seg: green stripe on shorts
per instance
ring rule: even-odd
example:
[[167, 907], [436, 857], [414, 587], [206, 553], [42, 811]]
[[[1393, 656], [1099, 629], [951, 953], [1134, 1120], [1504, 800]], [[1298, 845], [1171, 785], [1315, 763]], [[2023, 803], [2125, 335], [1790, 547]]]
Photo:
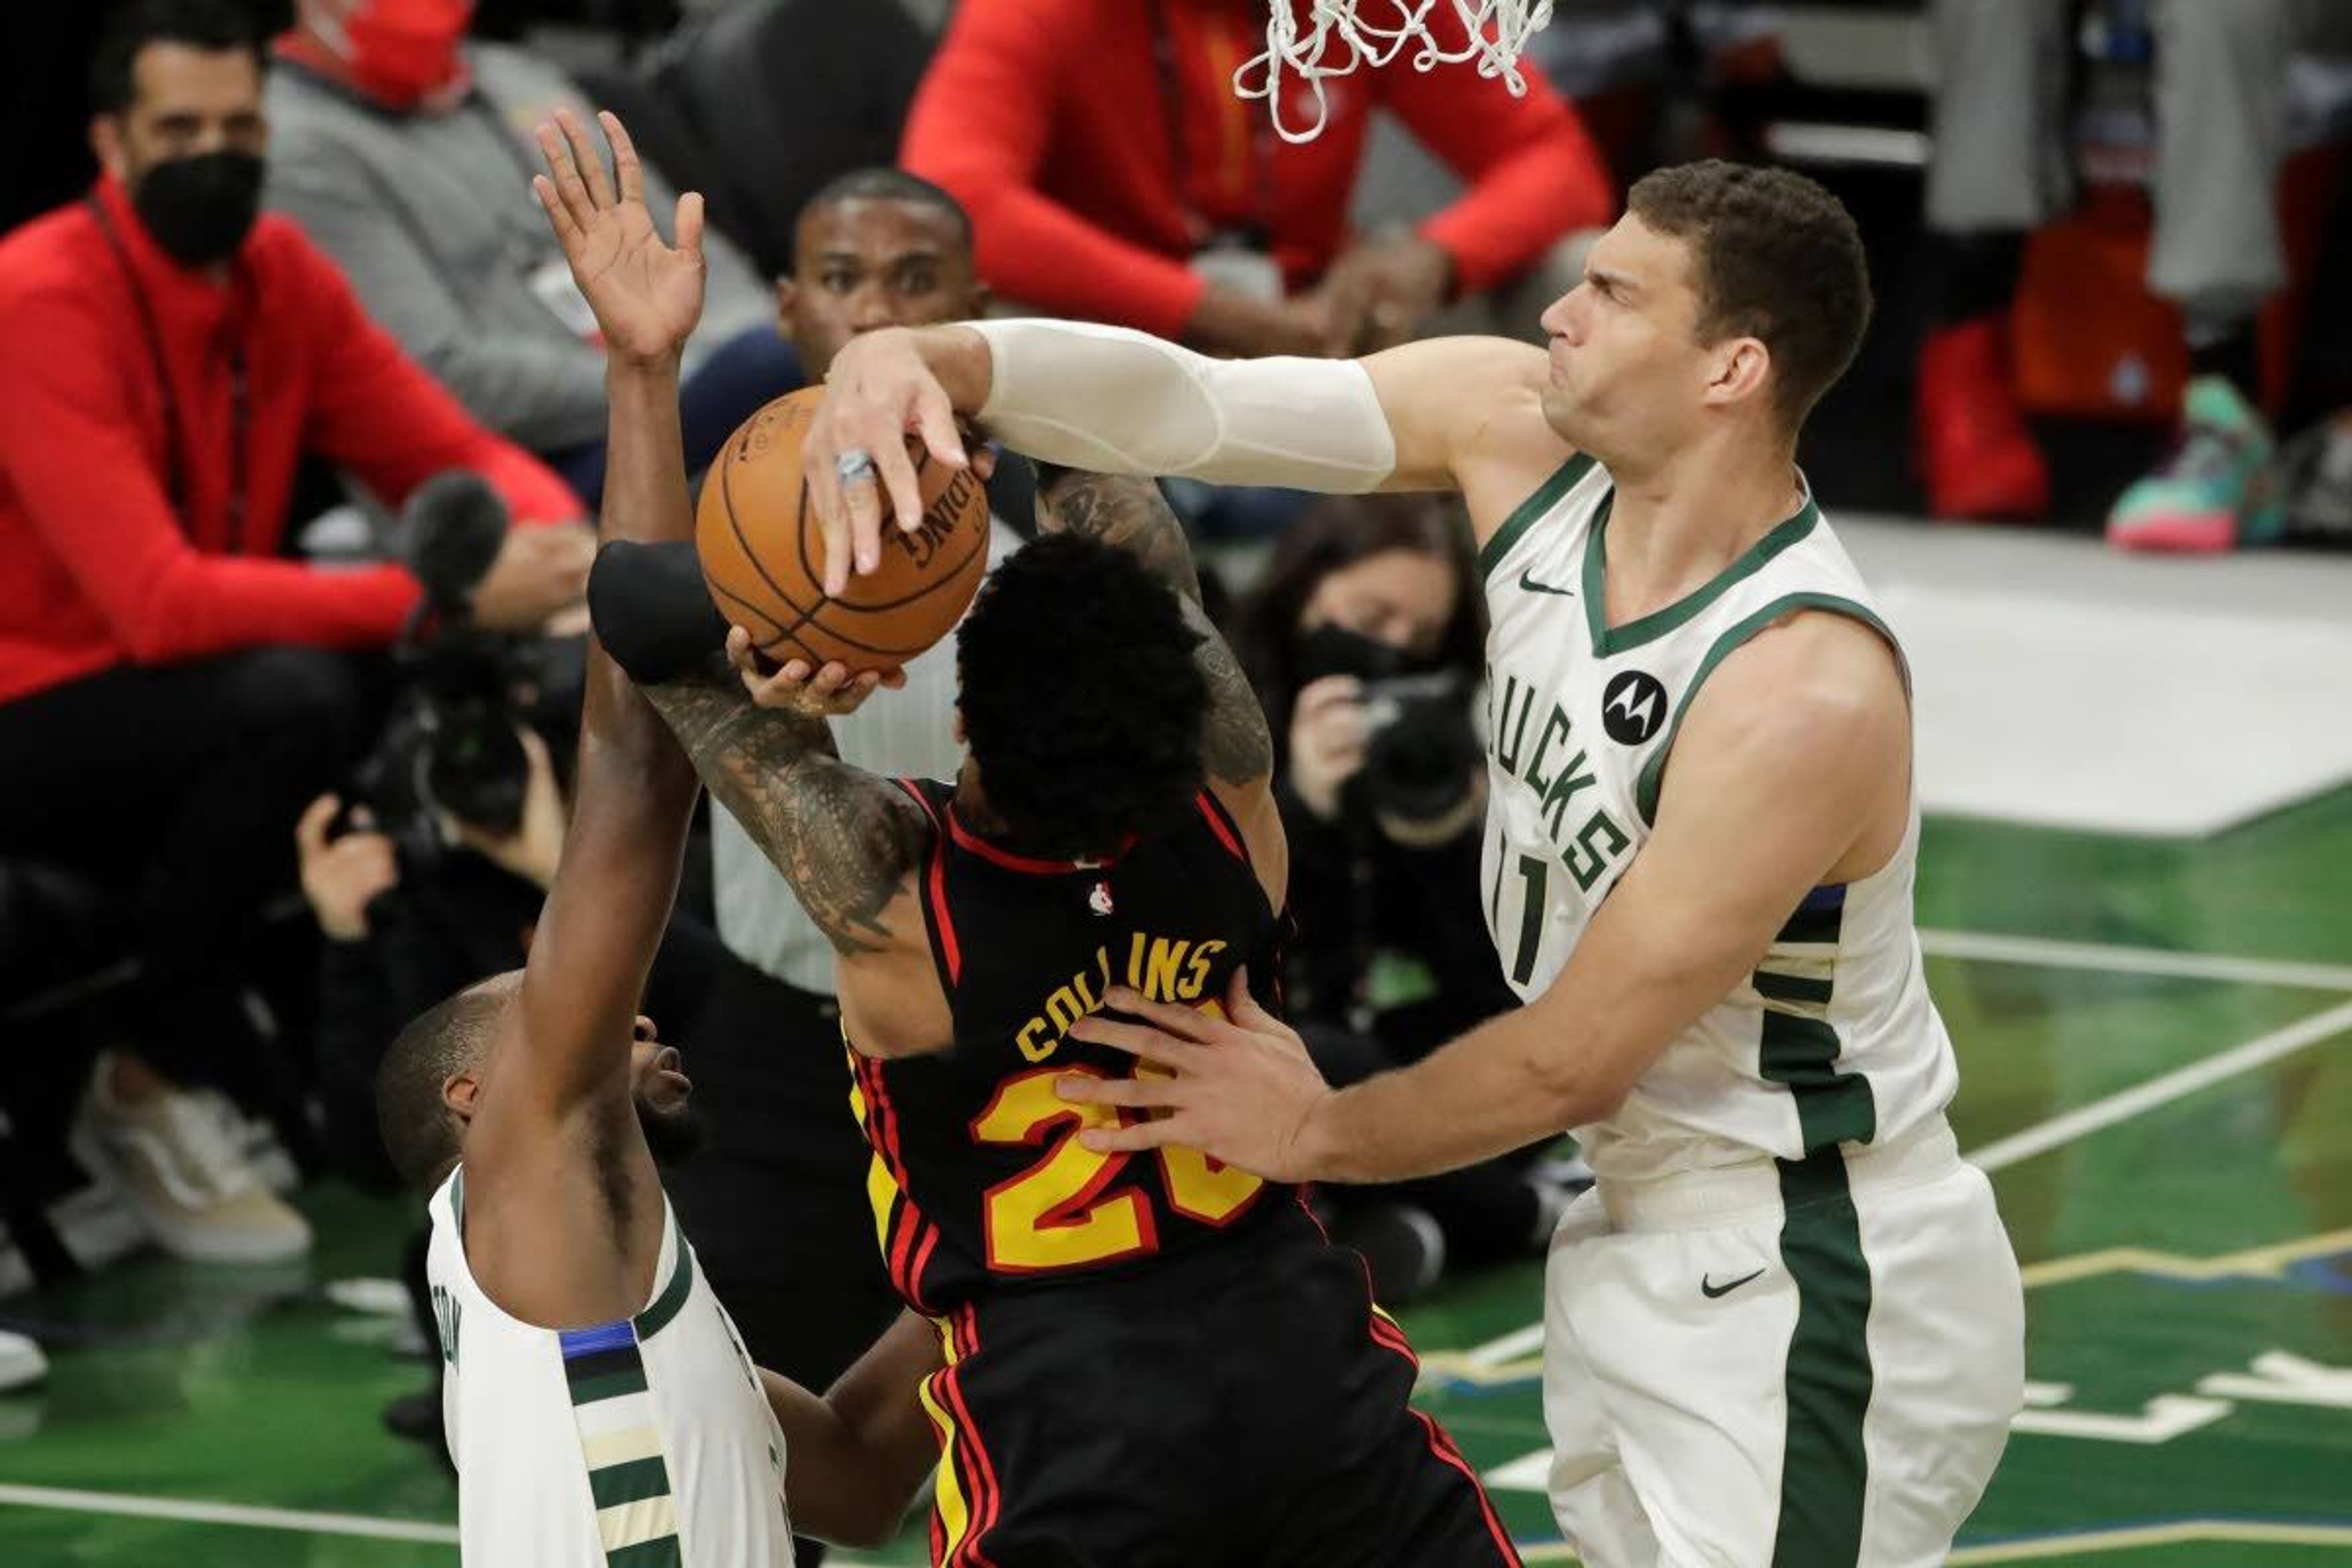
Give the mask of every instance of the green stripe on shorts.
[[1866, 1337], [1872, 1288], [1842, 1153], [1832, 1146], [1800, 1161], [1778, 1161], [1785, 1215], [1780, 1243], [1782, 1261], [1798, 1290], [1800, 1308], [1784, 1373], [1787, 1410], [1780, 1510], [1772, 1560], [1775, 1568], [1848, 1568], [1859, 1563], [1868, 1474], [1863, 1427], [1874, 1384]]

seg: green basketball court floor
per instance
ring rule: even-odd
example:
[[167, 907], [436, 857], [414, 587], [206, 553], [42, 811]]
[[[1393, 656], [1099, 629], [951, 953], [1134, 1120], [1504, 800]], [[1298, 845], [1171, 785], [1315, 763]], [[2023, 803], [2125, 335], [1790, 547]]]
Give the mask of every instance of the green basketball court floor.
[[[1963, 1146], [1991, 1173], [2027, 1278], [2031, 1406], [1953, 1561], [2181, 1568], [2352, 1568], [2352, 790], [2195, 844], [2123, 840], [1948, 821], [1929, 825], [1919, 894], [1935, 992], [1960, 1050], [1964, 1086], [1953, 1113]], [[0, 1565], [171, 1563], [175, 1568], [402, 1568], [454, 1563], [454, 1489], [420, 1451], [383, 1433], [378, 1407], [418, 1384], [418, 1367], [387, 1356], [388, 1323], [330, 1305], [310, 1282], [384, 1270], [398, 1212], [330, 1191], [310, 1203], [323, 1243], [311, 1263], [286, 1276], [138, 1262], [70, 1291], [0, 1302], [0, 1319], [41, 1326], [57, 1366], [44, 1390], [0, 1398]], [[1477, 1279], [1402, 1314], [1428, 1364], [1424, 1395], [1484, 1473], [1532, 1562], [1566, 1562], [1541, 1493], [1544, 1440], [1535, 1376], [1540, 1274], [1533, 1265]], [[870, 1562], [920, 1563], [921, 1537], [914, 1531]]]

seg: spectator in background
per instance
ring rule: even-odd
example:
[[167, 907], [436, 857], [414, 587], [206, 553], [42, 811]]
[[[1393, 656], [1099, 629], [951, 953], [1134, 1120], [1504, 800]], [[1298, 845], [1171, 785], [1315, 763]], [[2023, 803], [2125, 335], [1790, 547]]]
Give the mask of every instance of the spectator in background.
[[[1322, 500], [1278, 541], [1263, 581], [1236, 614], [1234, 641], [1277, 736], [1276, 798], [1291, 848], [1290, 908], [1297, 927], [1285, 952], [1284, 992], [1289, 1016], [1330, 1082], [1353, 1082], [1412, 1061], [1516, 1002], [1498, 969], [1479, 904], [1486, 764], [1470, 714], [1482, 671], [1485, 626], [1465, 525], [1449, 503], [1417, 495]], [[1470, 1268], [1539, 1253], [1566, 1197], [1553, 1166], [1514, 1158], [1386, 1188], [1327, 1188], [1335, 1237], [1367, 1254], [1382, 1300], [1403, 1300], [1428, 1289], [1449, 1263]]]
[[[846, 1109], [840, 1016], [834, 994], [834, 949], [762, 851], [724, 810], [711, 814], [715, 900], [720, 940], [742, 963], [724, 966], [698, 1034], [688, 1036], [709, 1135], [698, 1159], [672, 1172], [668, 1189], [714, 1289], [722, 1293], [754, 1360], [811, 1388], [828, 1385], [896, 1315], [898, 1304], [877, 1250], [864, 1185], [871, 1154]], [[816, 192], [797, 226], [796, 264], [777, 292], [785, 330], [815, 380], [854, 336], [883, 327], [932, 324], [983, 315], [988, 296], [974, 272], [971, 226], [959, 205], [937, 186], [893, 169], [848, 173]], [[906, 689], [830, 722], [840, 754], [853, 765], [884, 775], [952, 777], [962, 753], [952, 734], [956, 657], [951, 639], [908, 663]], [[1002, 519], [1027, 516], [1020, 459], [1007, 459], [992, 479], [992, 563], [1017, 546], [1022, 534]]]
[[[259, 1258], [299, 1252], [310, 1240], [302, 1220], [258, 1186], [224, 1125], [225, 1103], [184, 1091], [253, 1045], [237, 995], [240, 963], [267, 893], [291, 882], [287, 830], [360, 738], [362, 699], [346, 651], [385, 647], [420, 603], [420, 584], [396, 564], [331, 572], [280, 557], [298, 458], [308, 448], [346, 467], [388, 503], [445, 468], [479, 470], [521, 519], [577, 520], [579, 501], [545, 467], [478, 426], [365, 316], [341, 275], [289, 222], [256, 216], [265, 145], [260, 42], [228, 0], [136, 0], [118, 16], [95, 64], [93, 142], [104, 172], [89, 195], [0, 239], [0, 852], [100, 868], [129, 889], [140, 958], [132, 1046], [101, 1056], [77, 1128], [76, 1149], [120, 1186], [159, 1242], [189, 1258]], [[484, 625], [528, 629], [579, 601], [594, 542], [577, 525], [511, 532], [470, 599]]]
[[[2285, 76], [2293, 38], [2293, 0], [2147, 0], [2127, 8], [2153, 22], [2155, 154], [2150, 185], [2155, 224], [2147, 281], [2152, 291], [2181, 307], [2191, 363], [2179, 446], [2168, 458], [2115, 501], [2106, 524], [2110, 540], [2124, 548], [2208, 552], [2263, 541], [2279, 531], [2279, 509], [2261, 503], [2256, 480], [2273, 453], [2273, 435], [2258, 407], [2256, 323], [2260, 306], [2286, 281], [2274, 193], [2285, 140]], [[1937, 317], [1918, 364], [1917, 440], [1932, 512], [1944, 517], [2036, 517], [2049, 507], [2045, 460], [2019, 416], [2006, 339], [2026, 235], [2072, 201], [2068, 109], [2076, 5], [2071, 0], [1937, 0], [1933, 12], [1938, 63], [1927, 217], [1940, 258]]]
[[[277, 142], [266, 194], [268, 206], [293, 218], [347, 271], [367, 309], [481, 421], [547, 458], [593, 506], [601, 493], [604, 469], [604, 353], [554, 238], [530, 197], [530, 128], [566, 106], [585, 118], [593, 112], [562, 74], [517, 47], [467, 40], [473, 0], [298, 0], [296, 27], [282, 38], [267, 102]], [[799, 366], [774, 330], [768, 291], [743, 257], [719, 234], [706, 236], [708, 310], [686, 356], [681, 408], [689, 471], [699, 470], [746, 416], [800, 380]], [[648, 205], [667, 220], [676, 198], [648, 169]]]
[[[1409, 50], [1389, 65], [1328, 80], [1328, 119], [1318, 139], [1294, 145], [1275, 135], [1265, 105], [1234, 97], [1233, 70], [1264, 47], [1267, 0], [962, 0], [908, 120], [901, 163], [954, 193], [973, 216], [981, 271], [1003, 295], [1048, 312], [1130, 326], [1217, 354], [1357, 353], [1406, 340], [1430, 313], [1455, 296], [1482, 294], [1532, 268], [1571, 231], [1609, 222], [1616, 204], [1608, 176], [1572, 110], [1531, 72], [1524, 99], [1465, 68], [1412, 69]], [[1407, 236], [1350, 239], [1346, 213], [1374, 109], [1387, 108], [1468, 183], [1462, 197]], [[1437, 5], [1427, 20], [1437, 40], [1457, 45], [1465, 36], [1452, 5]], [[1285, 124], [1312, 119], [1305, 87], [1293, 79], [1286, 91]]]

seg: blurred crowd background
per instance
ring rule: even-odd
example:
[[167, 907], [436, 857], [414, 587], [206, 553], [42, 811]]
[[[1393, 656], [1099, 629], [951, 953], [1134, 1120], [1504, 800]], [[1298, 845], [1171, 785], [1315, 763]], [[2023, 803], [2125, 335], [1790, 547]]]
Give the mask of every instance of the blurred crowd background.
[[[1849, 203], [1871, 247], [1880, 309], [1862, 360], [1813, 421], [1802, 461], [1832, 510], [2094, 532], [2138, 552], [2339, 547], [2352, 533], [2351, 7], [2292, 0], [1865, 0], [1799, 5], [1562, 0], [1529, 50], [1522, 97], [1465, 68], [1372, 70], [1334, 82], [1321, 136], [1293, 144], [1231, 82], [1263, 41], [1265, 0], [21, 0], [0, 12], [7, 180], [0, 191], [0, 1295], [100, 1269], [142, 1244], [224, 1266], [299, 1258], [314, 1242], [301, 1194], [322, 1182], [388, 1191], [369, 1092], [376, 1058], [402, 1021], [463, 984], [519, 963], [560, 853], [604, 424], [602, 349], [529, 191], [530, 127], [560, 105], [619, 110], [664, 186], [707, 195], [709, 300], [682, 391], [690, 467], [761, 403], [816, 378], [854, 333], [996, 310], [1118, 321], [1223, 354], [1353, 354], [1440, 331], [1528, 336], [1645, 169], [1710, 154], [1801, 166]], [[1412, 1058], [1508, 1003], [1475, 903], [1482, 614], [1464, 531], [1444, 503], [1175, 485], [1218, 606], [1276, 723], [1298, 922], [1287, 994], [1328, 1074], [1345, 1080]], [[647, 1007], [694, 1063], [707, 1136], [672, 1187], [709, 1274], [761, 1363], [822, 1387], [893, 1313], [862, 1198], [863, 1145], [845, 1110], [825, 943], [723, 816], [702, 837]], [[1536, 1256], [1581, 1170], [1554, 1150], [1324, 1202], [1395, 1300], [1491, 1263]], [[842, 727], [844, 753], [869, 767], [950, 775], [950, 665], [938, 656]], [[1000, 553], [1032, 527], [1020, 464], [993, 492]], [[421, 1375], [394, 1427], [433, 1440], [439, 1409]], [[0, 1381], [38, 1374], [39, 1348], [5, 1336]]]

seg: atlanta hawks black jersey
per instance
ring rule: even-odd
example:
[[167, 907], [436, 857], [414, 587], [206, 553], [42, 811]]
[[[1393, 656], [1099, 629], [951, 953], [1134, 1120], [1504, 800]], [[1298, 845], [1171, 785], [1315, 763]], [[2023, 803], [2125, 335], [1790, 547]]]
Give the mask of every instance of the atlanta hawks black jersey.
[[1273, 1005], [1279, 927], [1231, 816], [1204, 790], [1180, 824], [1100, 862], [1048, 861], [1013, 855], [978, 837], [955, 816], [950, 784], [900, 780], [936, 826], [920, 888], [929, 938], [953, 1019], [953, 1043], [941, 1054], [878, 1061], [851, 1052], [854, 1106], [875, 1153], [867, 1185], [893, 1283], [912, 1306], [933, 1316], [993, 1289], [1125, 1270], [1257, 1226], [1277, 1212], [1302, 1222], [1296, 1193], [1182, 1148], [1111, 1156], [1086, 1149], [1076, 1134], [1135, 1113], [1061, 1100], [1055, 1082], [1069, 1073], [1116, 1077], [1152, 1069], [1125, 1054], [1071, 1037], [1070, 1026], [1102, 1007], [1108, 988], [1122, 983], [1149, 996], [1216, 1010], [1238, 965], [1264, 1004]]

